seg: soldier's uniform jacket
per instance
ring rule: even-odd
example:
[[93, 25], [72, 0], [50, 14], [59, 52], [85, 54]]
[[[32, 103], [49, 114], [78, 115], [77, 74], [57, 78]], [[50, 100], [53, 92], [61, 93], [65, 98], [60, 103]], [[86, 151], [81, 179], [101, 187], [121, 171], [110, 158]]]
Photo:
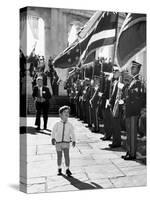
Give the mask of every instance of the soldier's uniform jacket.
[[137, 74], [131, 81], [126, 91], [125, 103], [126, 107], [126, 117], [136, 116], [139, 115], [142, 107], [142, 103], [143, 101], [142, 96], [142, 92], [141, 81], [139, 79], [139, 74]]
[[99, 100], [100, 98], [98, 94], [99, 93], [99, 89], [95, 90], [95, 91], [91, 100], [91, 102], [93, 106], [97, 106], [99, 104]]
[[80, 84], [80, 80], [78, 79], [76, 82], [76, 86], [77, 84], [75, 92], [76, 93], [74, 99], [75, 97], [75, 99], [78, 103], [79, 99], [80, 95], [81, 97], [82, 87]]
[[70, 91], [69, 95], [70, 99], [74, 99], [75, 95], [76, 95], [75, 90], [76, 89], [72, 86], [70, 87]]
[[91, 87], [89, 86], [87, 86], [86, 92], [84, 97], [82, 98], [84, 98], [86, 102], [90, 102], [89, 101], [91, 97]]
[[89, 91], [90, 95], [89, 93], [90, 97], [90, 99], [91, 101], [94, 94], [95, 90], [93, 86], [90, 87], [90, 93]]
[[107, 77], [105, 80], [105, 85], [104, 90], [101, 101], [101, 108], [104, 109], [106, 104], [106, 100], [109, 99], [109, 95], [111, 83], [109, 79], [108, 81]]
[[116, 100], [116, 96], [118, 91], [118, 80], [115, 80], [113, 83], [112, 91], [109, 102], [111, 106], [112, 111]]
[[85, 103], [87, 99], [87, 95], [89, 94], [87, 94], [89, 86], [88, 85], [84, 85], [82, 95], [83, 93], [82, 98], [83, 96], [83, 100]]

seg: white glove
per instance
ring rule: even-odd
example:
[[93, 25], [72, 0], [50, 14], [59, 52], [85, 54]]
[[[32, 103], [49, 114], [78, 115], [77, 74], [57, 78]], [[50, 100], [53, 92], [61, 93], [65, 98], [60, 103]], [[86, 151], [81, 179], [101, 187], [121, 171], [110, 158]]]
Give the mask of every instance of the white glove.
[[125, 104], [123, 103], [125, 102], [121, 99], [120, 101], [119, 99], [119, 105]]
[[98, 92], [98, 96], [101, 97], [103, 94], [104, 93]]
[[110, 104], [108, 98], [106, 101], [105, 108], [107, 108]]
[[118, 84], [118, 88], [121, 89], [124, 87], [124, 84], [119, 82]]

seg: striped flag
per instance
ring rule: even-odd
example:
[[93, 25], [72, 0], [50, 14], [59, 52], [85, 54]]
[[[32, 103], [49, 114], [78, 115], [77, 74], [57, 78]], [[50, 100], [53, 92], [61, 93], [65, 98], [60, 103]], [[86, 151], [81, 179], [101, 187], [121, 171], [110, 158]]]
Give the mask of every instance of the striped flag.
[[80, 61], [80, 57], [86, 48], [88, 43], [90, 39], [93, 34], [93, 30], [95, 30], [95, 26], [97, 23], [102, 14], [102, 12], [101, 11], [97, 11], [85, 25], [82, 30], [78, 33], [78, 38], [68, 47], [62, 52], [54, 59], [53, 64], [54, 64], [56, 68], [68, 68], [76, 66], [79, 62]]
[[[100, 19], [99, 20], [96, 26], [92, 36], [89, 41], [85, 51], [85, 55], [83, 59], [84, 63], [86, 63], [92, 61], [96, 53], [96, 50], [101, 47], [103, 47], [114, 44], [116, 40], [116, 35], [118, 20], [118, 13], [110, 12], [104, 12]], [[90, 56], [91, 58], [91, 59], [89, 58]]]
[[83, 52], [86, 48], [89, 41], [93, 33], [94, 32], [92, 32], [83, 39], [82, 39], [79, 41], [77, 40], [73, 43], [61, 53], [55, 58], [53, 63], [54, 63], [55, 68], [67, 68], [74, 67], [79, 63], [80, 57]]
[[122, 67], [127, 63], [130, 58], [132, 58], [132, 57], [146, 46], [146, 14], [141, 14], [129, 13], [126, 17], [126, 18], [123, 24], [118, 37], [117, 44], [116, 53], [118, 64]]

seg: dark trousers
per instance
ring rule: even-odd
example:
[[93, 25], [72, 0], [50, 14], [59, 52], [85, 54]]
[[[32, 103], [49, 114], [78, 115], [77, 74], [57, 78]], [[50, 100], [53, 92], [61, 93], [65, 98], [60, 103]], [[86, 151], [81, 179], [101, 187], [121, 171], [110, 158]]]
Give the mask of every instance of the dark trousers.
[[86, 109], [86, 103], [87, 102], [83, 101], [83, 120], [86, 124], [87, 122]]
[[81, 99], [79, 102], [79, 107], [80, 117], [79, 115], [81, 121], [82, 119], [83, 121], [83, 101]]
[[126, 119], [127, 138], [127, 151], [130, 156], [134, 157], [136, 156], [137, 144], [137, 128], [138, 116], [132, 116], [127, 118]]
[[117, 146], [121, 145], [121, 134], [120, 119], [120, 115], [116, 118], [114, 118], [112, 113], [109, 107], [103, 111], [104, 128], [105, 132], [105, 136], [106, 138], [110, 138], [112, 135], [113, 139], [113, 145], [119, 145]]
[[111, 113], [111, 121], [112, 135], [113, 139], [112, 143], [113, 145], [117, 145], [120, 146], [121, 144], [121, 132], [120, 119], [120, 115], [116, 118], [113, 117], [112, 112]]
[[89, 100], [85, 101], [85, 111], [86, 123], [87, 121], [89, 128], [91, 125], [91, 108], [89, 102]]
[[95, 131], [99, 131], [99, 126], [98, 113], [98, 108], [99, 110], [98, 104], [97, 106], [93, 106], [91, 109], [92, 113], [92, 124], [94, 125], [94, 129]]
[[111, 118], [110, 107], [106, 107], [108, 108], [102, 110], [103, 116], [104, 130], [106, 139], [107, 138], [111, 138], [112, 134], [111, 125]]
[[38, 102], [35, 103], [36, 109], [36, 117], [35, 126], [36, 124], [39, 128], [41, 123], [40, 117], [41, 119], [41, 115], [43, 112], [44, 127], [45, 128], [47, 128], [48, 115], [49, 103], [47, 102], [42, 102], [44, 103]]
[[72, 98], [70, 98], [71, 114], [73, 115], [76, 115], [76, 111], [74, 99]]

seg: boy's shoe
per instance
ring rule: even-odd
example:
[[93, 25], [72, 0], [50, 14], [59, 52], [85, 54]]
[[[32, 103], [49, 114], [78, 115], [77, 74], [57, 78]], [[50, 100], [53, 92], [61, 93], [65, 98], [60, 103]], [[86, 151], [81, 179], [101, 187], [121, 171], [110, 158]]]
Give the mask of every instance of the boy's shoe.
[[69, 177], [70, 176], [72, 175], [71, 171], [68, 169], [67, 168], [66, 173]]
[[62, 175], [62, 169], [60, 169], [62, 168], [58, 169], [58, 174], [56, 175]]

